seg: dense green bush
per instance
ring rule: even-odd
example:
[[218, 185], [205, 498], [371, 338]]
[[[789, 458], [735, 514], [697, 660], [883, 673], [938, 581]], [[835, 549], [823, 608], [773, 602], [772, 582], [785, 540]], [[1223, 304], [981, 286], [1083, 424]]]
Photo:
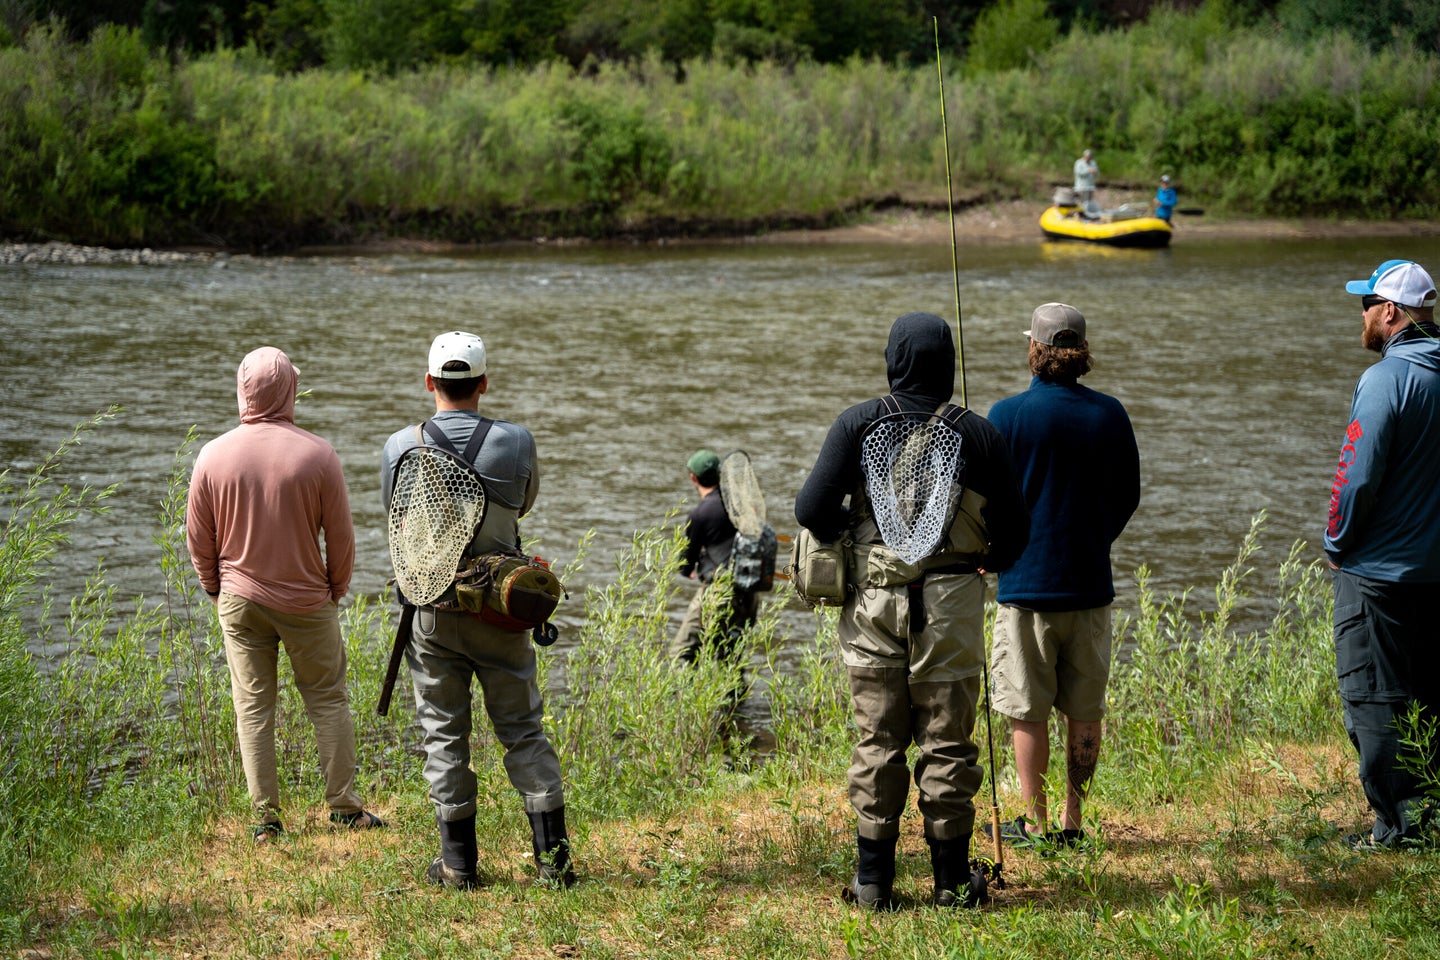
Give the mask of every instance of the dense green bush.
[[[21, 48], [0, 49], [0, 234], [121, 244], [215, 237], [232, 243], [277, 245], [401, 234], [471, 241], [535, 236], [736, 231], [790, 223], [827, 224], [876, 201], [931, 202], [945, 194], [935, 67], [908, 68], [857, 58], [842, 64], [745, 62], [762, 35], [732, 35], [734, 66], [713, 58], [686, 61], [679, 73], [658, 54], [623, 65], [593, 62], [580, 74], [556, 61], [526, 69], [477, 70], [445, 65], [381, 75], [321, 69], [279, 74], [255, 49], [222, 52], [179, 64], [150, 56], [135, 31], [102, 30], [80, 45], [36, 29]], [[964, 198], [1029, 197], [1039, 204], [1086, 146], [1097, 150], [1103, 185], [1149, 183], [1162, 170], [1213, 211], [1263, 215], [1425, 217], [1440, 207], [1440, 131], [1428, 120], [1440, 112], [1440, 58], [1390, 46], [1375, 50], [1337, 34], [1301, 46], [1243, 22], [1228, 5], [1213, 0], [1195, 14], [1159, 13], [1128, 31], [1073, 30], [1044, 51], [1025, 41], [1025, 65], [969, 73], [946, 83], [953, 174]], [[397, 36], [387, 55], [401, 57], [406, 39]]]
[[1044, 0], [1001, 0], [980, 14], [974, 25], [967, 54], [967, 63], [972, 73], [1024, 68], [1054, 45], [1060, 35], [1060, 22], [1050, 13]]
[[221, 200], [245, 195], [245, 188], [221, 177], [213, 132], [196, 123], [187, 82], [164, 61], [150, 56], [134, 31], [101, 29], [84, 46], [72, 47], [44, 31], [32, 32], [25, 48], [0, 51], [0, 130], [5, 140], [0, 152], [0, 177], [10, 229], [110, 242], [161, 242], [185, 238], [202, 229]]

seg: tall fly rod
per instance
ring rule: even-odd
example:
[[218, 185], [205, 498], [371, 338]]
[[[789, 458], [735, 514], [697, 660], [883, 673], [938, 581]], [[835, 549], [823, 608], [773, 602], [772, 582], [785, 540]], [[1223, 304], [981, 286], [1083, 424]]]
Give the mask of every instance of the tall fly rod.
[[[965, 382], [963, 330], [958, 272], [958, 257], [953, 198], [953, 179], [951, 170], [942, 60], [938, 29], [938, 17], [933, 17], [937, 71], [940, 94], [940, 107], [945, 158], [947, 196], [957, 329], [957, 359], [961, 405], [968, 407]], [[991, 800], [991, 836], [995, 853], [993, 876], [996, 887], [1003, 887], [1003, 848], [995, 771], [995, 759], [991, 721], [990, 683], [988, 673], [988, 658], [982, 653], [982, 668], [986, 706], [985, 717], [987, 748], [989, 756]]]
[[943, 74], [938, 28], [938, 17], [931, 17], [934, 29], [937, 70], [939, 80], [940, 104], [945, 161], [946, 181], [950, 231], [950, 242], [954, 283], [955, 308], [957, 321], [957, 359], [959, 378], [960, 405], [968, 407], [966, 389], [962, 322], [958, 273], [958, 261], [950, 154]]

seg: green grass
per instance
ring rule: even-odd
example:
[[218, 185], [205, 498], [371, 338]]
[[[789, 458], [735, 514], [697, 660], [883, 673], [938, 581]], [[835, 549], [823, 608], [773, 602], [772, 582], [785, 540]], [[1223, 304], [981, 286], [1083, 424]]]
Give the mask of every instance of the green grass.
[[[735, 668], [713, 662], [679, 669], [664, 657], [679, 545], [673, 526], [642, 532], [586, 597], [578, 647], [540, 653], [549, 684], [547, 725], [563, 759], [580, 884], [570, 892], [533, 888], [527, 825], [488, 728], [477, 730], [478, 830], [485, 890], [463, 895], [427, 887], [421, 877], [437, 846], [408, 691], [402, 682], [389, 718], [373, 714], [394, 612], [364, 596], [344, 607], [363, 797], [391, 821], [388, 830], [350, 835], [329, 828], [308, 725], [288, 677], [278, 722], [287, 832], [272, 846], [254, 847], [213, 614], [197, 591], [177, 536], [190, 438], [184, 441], [155, 538], [166, 595], [121, 603], [98, 570], [85, 596], [68, 605], [46, 597], [42, 582], [74, 523], [102, 524], [106, 491], [64, 485], [66, 445], [28, 477], [0, 476], [0, 503], [7, 518], [0, 553], [0, 734], [7, 745], [0, 789], [0, 953], [54, 957], [735, 957], [1343, 957], [1383, 951], [1426, 957], [1440, 948], [1440, 853], [1355, 854], [1335, 839], [1367, 822], [1352, 753], [1341, 728], [1329, 640], [1329, 589], [1322, 566], [1299, 544], [1265, 583], [1250, 564], [1265, 534], [1261, 516], [1207, 596], [1155, 597], [1146, 588], [1116, 622], [1127, 655], [1115, 664], [1106, 739], [1086, 818], [1092, 844], [1057, 856], [1006, 850], [1003, 888], [984, 911], [942, 914], [927, 906], [931, 879], [917, 813], [908, 813], [900, 848], [897, 914], [869, 916], [843, 903], [837, 894], [853, 868], [853, 822], [844, 786], [853, 734], [831, 616], [817, 616], [813, 635], [786, 636], [772, 603], [747, 642], [770, 717], [757, 749], [718, 732]], [[1000, 805], [1008, 817], [1018, 805], [1018, 786], [1005, 754], [998, 755]], [[41, 669], [28, 650], [37, 633], [69, 651], [57, 668]], [[1238, 611], [1269, 608], [1267, 628], [1240, 634]], [[773, 662], [780, 648], [795, 650], [783, 671]], [[575, 564], [593, 562], [582, 543]]]

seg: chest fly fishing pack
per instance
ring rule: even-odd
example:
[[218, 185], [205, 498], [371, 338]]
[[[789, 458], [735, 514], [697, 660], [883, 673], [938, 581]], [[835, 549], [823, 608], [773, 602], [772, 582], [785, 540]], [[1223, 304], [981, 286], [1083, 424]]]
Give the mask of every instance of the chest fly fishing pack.
[[417, 444], [403, 453], [396, 465], [388, 526], [390, 550], [398, 587], [409, 604], [463, 611], [507, 630], [534, 630], [537, 643], [554, 642], [555, 632], [543, 630], [565, 593], [558, 578], [542, 558], [526, 556], [519, 549], [470, 555], [469, 548], [484, 521], [488, 503], [483, 480], [472, 465], [494, 421], [481, 417], [462, 455], [432, 420], [417, 428]]

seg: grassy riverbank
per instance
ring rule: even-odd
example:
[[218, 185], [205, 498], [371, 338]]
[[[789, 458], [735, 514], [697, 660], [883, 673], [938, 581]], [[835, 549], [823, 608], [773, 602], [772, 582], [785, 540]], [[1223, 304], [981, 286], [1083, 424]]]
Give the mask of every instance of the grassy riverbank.
[[[832, 618], [817, 617], [815, 637], [780, 637], [773, 605], [751, 641], [757, 681], [754, 743], [720, 735], [717, 719], [735, 675], [717, 664], [677, 671], [663, 656], [678, 553], [674, 531], [643, 531], [584, 603], [576, 647], [540, 653], [550, 687], [548, 724], [563, 759], [581, 883], [570, 892], [531, 888], [526, 825], [487, 730], [478, 733], [482, 867], [490, 886], [470, 895], [435, 890], [420, 880], [436, 843], [404, 684], [388, 719], [373, 714], [393, 613], [362, 597], [345, 607], [364, 797], [392, 822], [388, 831], [349, 836], [328, 828], [304, 710], [287, 682], [279, 728], [287, 833], [270, 848], [251, 844], [225, 671], [209, 606], [197, 593], [178, 538], [182, 469], [157, 521], [156, 555], [168, 589], [122, 617], [100, 570], [84, 598], [45, 598], [43, 573], [75, 524], [103, 524], [104, 491], [63, 486], [64, 450], [29, 477], [4, 476], [0, 492], [7, 521], [0, 547], [0, 737], [8, 747], [0, 793], [0, 950], [28, 957], [401, 957], [426, 956], [717, 957], [1349, 956], [1393, 951], [1417, 957], [1440, 950], [1440, 853], [1354, 854], [1335, 838], [1364, 824], [1364, 804], [1339, 719], [1329, 638], [1329, 586], [1322, 568], [1301, 545], [1266, 573], [1254, 569], [1264, 540], [1262, 517], [1205, 599], [1156, 597], [1144, 586], [1116, 625], [1131, 654], [1117, 665], [1087, 848], [1054, 857], [1007, 850], [1004, 887], [986, 910], [951, 915], [928, 908], [929, 872], [918, 819], [906, 820], [897, 914], [869, 917], [840, 902], [837, 892], [853, 868], [853, 828], [843, 785], [852, 737]], [[1266, 597], [1274, 616], [1264, 633], [1239, 635], [1230, 618], [1244, 597]], [[1013, 816], [1019, 791], [1004, 751], [997, 753], [1001, 809]], [[28, 652], [37, 641], [65, 657], [57, 670], [40, 670]]]
[[[612, 237], [713, 236], [843, 224], [884, 203], [934, 208], [946, 199], [936, 71], [875, 63], [728, 66], [708, 59], [685, 63], [683, 82], [660, 60], [602, 66], [583, 76], [558, 63], [513, 70], [426, 68], [389, 77], [320, 69], [286, 75], [252, 52], [225, 51], [178, 62], [147, 52], [137, 34], [106, 28], [75, 45], [37, 28], [22, 46], [0, 52], [0, 233], [14, 239], [125, 245], [199, 243], [273, 249], [398, 237], [468, 242], [557, 236]], [[1018, 69], [992, 70], [955, 62], [946, 83], [953, 175], [960, 204], [1022, 198], [1040, 205], [1086, 145], [1098, 151], [1103, 183], [1148, 189], [1162, 169], [1175, 175], [1184, 204], [1249, 216], [1396, 218], [1431, 217], [1440, 206], [1440, 174], [1432, 165], [1440, 134], [1428, 120], [1440, 106], [1436, 56], [1358, 43], [1341, 34], [1304, 42], [1237, 21], [1225, 4], [1213, 3], [1192, 14], [1159, 11], [1128, 31], [1092, 32], [1079, 27]]]

